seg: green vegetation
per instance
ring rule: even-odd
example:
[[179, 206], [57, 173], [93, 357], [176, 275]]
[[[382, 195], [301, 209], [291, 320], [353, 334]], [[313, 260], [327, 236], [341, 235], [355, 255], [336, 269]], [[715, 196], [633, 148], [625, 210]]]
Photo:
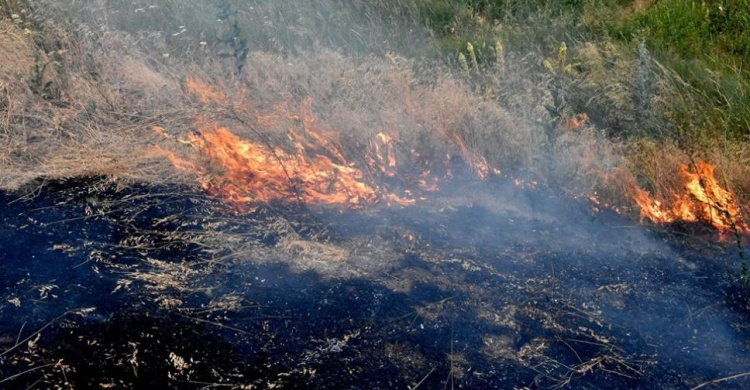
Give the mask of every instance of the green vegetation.
[[[665, 76], [673, 77], [680, 94], [690, 94], [670, 102], [676, 140], [688, 142], [708, 142], [702, 137], [728, 137], [738, 141], [747, 141], [750, 133], [750, 0], [731, 0], [695, 1], [673, 0], [655, 2], [622, 0], [512, 1], [433, 0], [419, 3], [419, 14], [440, 40], [442, 49], [449, 53], [464, 50], [468, 42], [483, 47], [501, 38], [510, 50], [535, 50], [551, 52], [563, 40], [573, 45], [614, 43], [614, 50], [626, 58], [636, 54], [639, 43], [644, 42], [647, 48], [664, 67]], [[493, 56], [479, 56], [485, 60]]]
[[635, 35], [644, 34], [655, 49], [678, 56], [685, 59], [705, 61], [710, 65], [716, 67], [725, 66], [746, 69], [750, 66], [750, 33], [747, 28], [750, 23], [750, 4], [747, 0], [729, 1], [723, 0], [701, 1], [687, 1], [669, 0], [659, 2], [628, 18], [619, 26], [611, 22], [613, 34], [618, 34], [625, 39]]
[[[724, 173], [724, 179], [745, 203], [750, 199], [749, 164], [750, 120], [750, 0], [666, 1], [629, 0], [513, 1], [430, 0], [419, 3], [419, 14], [440, 40], [443, 53], [460, 68], [459, 52], [466, 58], [467, 43], [478, 47], [479, 64], [490, 65], [494, 60], [493, 44], [498, 39], [508, 52], [524, 55], [534, 53], [547, 59], [541, 63], [555, 74], [555, 86], [564, 88], [569, 112], [588, 112], [593, 122], [613, 136], [625, 140], [636, 160], [663, 160], [663, 148], [643, 147], [644, 143], [670, 144], [687, 156], [705, 158], [720, 166]], [[567, 43], [571, 67], [566, 72], [549, 68], [561, 43]], [[659, 178], [643, 174], [649, 170], [637, 165], [631, 167], [642, 185], [654, 192], [659, 192]], [[655, 153], [638, 157], [638, 153]]]

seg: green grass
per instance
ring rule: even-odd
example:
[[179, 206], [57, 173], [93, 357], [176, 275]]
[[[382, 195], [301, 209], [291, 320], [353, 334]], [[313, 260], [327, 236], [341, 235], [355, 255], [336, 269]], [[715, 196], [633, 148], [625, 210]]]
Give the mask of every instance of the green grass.
[[622, 27], [613, 29], [611, 33], [616, 34], [625, 39], [642, 34], [646, 36], [653, 48], [686, 59], [708, 60], [707, 63], [713, 67], [726, 66], [732, 68], [750, 68], [750, 33], [747, 28], [750, 24], [750, 0], [716, 0], [702, 1], [668, 0], [658, 2], [644, 12], [638, 14], [626, 21]]
[[[478, 49], [479, 63], [491, 62], [494, 52], [482, 48], [493, 45], [496, 39], [502, 39], [507, 49], [552, 53], [562, 41], [595, 42], [614, 41], [623, 56], [634, 56], [641, 40], [656, 60], [672, 73], [683, 95], [690, 94], [686, 99], [676, 99], [670, 108], [674, 129], [667, 136], [686, 146], [723, 139], [740, 142], [750, 140], [750, 27], [750, 0], [720, 0], [698, 1], [674, 0], [638, 2], [631, 0], [574, 0], [560, 1], [538, 0], [523, 1], [505, 0], [428, 0], [415, 3], [420, 21], [430, 28], [438, 39], [445, 58], [454, 59], [472, 42]], [[411, 2], [397, 2], [412, 7]]]
[[727, 137], [739, 141], [750, 139], [750, 30], [750, 0], [719, 0], [701, 1], [667, 0], [657, 2], [644, 10], [618, 20], [600, 20], [598, 27], [625, 45], [634, 39], [643, 39], [664, 65], [673, 70], [691, 87], [699, 106], [693, 107], [692, 112], [681, 112], [696, 119], [701, 129], [698, 134], [685, 124], [680, 124], [681, 134], [695, 140], [702, 137]]

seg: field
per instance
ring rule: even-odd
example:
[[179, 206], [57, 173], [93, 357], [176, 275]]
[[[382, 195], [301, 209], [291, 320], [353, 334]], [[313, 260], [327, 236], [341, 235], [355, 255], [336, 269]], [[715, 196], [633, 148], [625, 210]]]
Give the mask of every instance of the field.
[[0, 270], [0, 386], [11, 388], [455, 388], [745, 388], [748, 380], [748, 238], [750, 234], [750, 4], [745, 0], [700, 2], [587, 0], [554, 1], [382, 0], [362, 1], [48, 1], [0, 0]]

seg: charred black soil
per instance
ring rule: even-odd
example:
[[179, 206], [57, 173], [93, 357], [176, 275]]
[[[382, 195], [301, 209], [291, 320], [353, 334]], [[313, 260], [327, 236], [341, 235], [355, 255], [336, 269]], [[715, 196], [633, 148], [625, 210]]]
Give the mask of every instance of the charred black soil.
[[[186, 188], [120, 187], [98, 179], [52, 183], [27, 196], [2, 193], [0, 215], [0, 388], [122, 388], [381, 388], [690, 388], [710, 380], [746, 372], [750, 366], [747, 294], [731, 280], [739, 268], [736, 252], [706, 236], [645, 229], [611, 213], [595, 214], [586, 206], [542, 190], [522, 190], [503, 183], [468, 185], [410, 207], [371, 206], [359, 211], [269, 204], [241, 214]], [[721, 388], [748, 388], [748, 377], [720, 383]]]

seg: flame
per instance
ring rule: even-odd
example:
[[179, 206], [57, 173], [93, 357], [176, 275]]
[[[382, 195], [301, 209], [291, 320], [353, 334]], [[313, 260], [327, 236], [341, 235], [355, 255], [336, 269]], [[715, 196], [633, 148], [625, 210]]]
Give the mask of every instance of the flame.
[[[257, 110], [248, 102], [246, 91], [231, 99], [208, 83], [188, 77], [185, 88], [191, 93], [198, 95], [203, 106], [218, 104], [235, 114], [236, 120], [253, 131], [255, 140], [240, 138], [228, 128], [204, 116], [196, 119], [197, 130], [185, 138], [174, 135], [162, 127], [154, 127], [156, 133], [176, 144], [185, 144], [198, 151], [198, 157], [185, 158], [174, 151], [156, 147], [156, 152], [170, 160], [176, 168], [193, 173], [206, 191], [244, 209], [257, 202], [284, 201], [355, 206], [383, 202], [389, 204], [410, 205], [423, 198], [422, 193], [439, 191], [443, 181], [454, 179], [453, 157], [458, 154], [480, 180], [500, 173], [484, 156], [469, 148], [461, 135], [449, 132], [441, 127], [433, 130], [457, 151], [435, 156], [429, 150], [423, 157], [417, 150], [399, 150], [401, 134], [383, 130], [361, 143], [355, 160], [350, 161], [339, 137], [340, 133], [329, 128], [315, 114], [313, 98], [305, 98], [296, 110], [290, 109], [290, 102], [281, 102], [268, 112]], [[734, 230], [750, 232], [750, 227], [743, 221], [738, 203], [732, 194], [721, 186], [714, 176], [714, 166], [699, 161], [692, 169], [686, 164], [681, 167], [680, 174], [685, 183], [683, 190], [664, 196], [654, 196], [634, 183], [623, 187], [640, 207], [640, 217], [657, 223], [688, 222], [706, 222], [723, 232]], [[563, 126], [570, 131], [578, 130], [589, 118], [584, 112], [568, 120]], [[607, 208], [619, 212], [618, 208], [600, 200], [595, 193], [588, 198], [595, 211]], [[519, 188], [533, 189], [538, 185], [536, 181], [510, 177]], [[405, 166], [420, 167], [416, 170], [401, 167], [401, 157], [410, 160]], [[411, 101], [406, 101], [406, 111], [415, 115]], [[604, 176], [606, 181], [618, 180], [614, 177]], [[266, 137], [274, 134], [272, 141]]]
[[218, 91], [210, 85], [201, 80], [190, 77], [186, 78], [186, 86], [189, 92], [193, 93], [201, 97], [201, 102], [204, 106], [210, 103], [221, 103], [225, 102], [227, 98], [225, 94]]
[[570, 131], [574, 131], [580, 129], [583, 124], [587, 122], [589, 118], [586, 113], [580, 113], [567, 120], [563, 121], [563, 129]]
[[[201, 131], [192, 133], [188, 137], [193, 146], [202, 152], [208, 161], [207, 166], [179, 158], [174, 153], [167, 151], [162, 152], [178, 168], [199, 173], [199, 181], [204, 189], [235, 204], [254, 202], [266, 202], [274, 200], [301, 201], [312, 203], [359, 205], [374, 202], [378, 197], [377, 190], [363, 182], [363, 172], [353, 167], [335, 162], [330, 158], [321, 154], [311, 157], [302, 158], [299, 154], [291, 154], [279, 148], [270, 149], [264, 145], [241, 139], [229, 130], [206, 118], [196, 120]], [[298, 153], [304, 153], [305, 147], [299, 144]], [[389, 196], [389, 200], [399, 202], [399, 197]]]
[[421, 175], [418, 181], [418, 184], [421, 189], [428, 192], [435, 192], [440, 189], [439, 184], [440, 180], [436, 177], [432, 175], [430, 170], [425, 170]]
[[369, 166], [377, 171], [381, 171], [387, 177], [392, 178], [396, 176], [397, 162], [394, 151], [394, 141], [392, 137], [384, 132], [380, 132], [372, 142], [373, 156], [367, 156], [366, 158]]
[[485, 157], [469, 150], [462, 138], [457, 135], [453, 137], [455, 142], [459, 147], [464, 160], [468, 163], [477, 176], [482, 180], [487, 179], [490, 173], [498, 175], [502, 172], [494, 167], [490, 166]]
[[536, 189], [538, 186], [538, 182], [533, 180], [526, 180], [519, 178], [514, 178], [513, 181], [516, 186], [522, 189]]
[[695, 172], [691, 172], [687, 164], [682, 164], [680, 174], [685, 180], [684, 192], [673, 194], [673, 200], [668, 204], [664, 201], [653, 198], [650, 193], [636, 186], [632, 189], [634, 201], [641, 207], [641, 219], [648, 219], [656, 223], [670, 223], [678, 221], [693, 222], [701, 221], [709, 223], [719, 231], [726, 232], [736, 229], [740, 231], [750, 231], [748, 225], [743, 221], [739, 205], [734, 196], [720, 185], [714, 174], [715, 167], [707, 163], [701, 161], [695, 164]]
[[618, 214], [623, 214], [621, 208], [615, 205], [605, 202], [601, 200], [598, 193], [594, 191], [594, 193], [586, 197], [588, 200], [592, 210], [595, 213], [599, 213], [605, 209], [611, 210]]
[[[241, 138], [228, 128], [205, 116], [196, 119], [197, 130], [183, 138], [174, 136], [162, 127], [155, 127], [154, 131], [161, 136], [199, 151], [199, 157], [186, 158], [173, 151], [158, 146], [155, 151], [170, 160], [176, 168], [196, 174], [200, 184], [206, 191], [243, 209], [255, 202], [283, 201], [356, 206], [380, 202], [410, 205], [423, 198], [418, 191], [433, 192], [439, 189], [441, 180], [453, 180], [451, 155], [446, 155], [445, 161], [428, 161], [413, 150], [410, 158], [408, 153], [397, 153], [399, 135], [381, 130], [364, 144], [362, 152], [354, 162], [348, 160], [337, 131], [328, 128], [315, 114], [313, 98], [305, 98], [296, 110], [291, 110], [289, 102], [281, 102], [268, 112], [261, 112], [248, 103], [246, 91], [231, 99], [208, 83], [194, 78], [188, 78], [185, 85], [188, 92], [198, 96], [202, 105], [220, 104], [234, 114], [236, 121], [253, 130], [255, 140]], [[492, 174], [500, 174], [500, 170], [490, 165], [485, 157], [470, 150], [459, 135], [447, 136], [443, 130], [437, 132], [458, 147], [464, 162], [468, 164], [481, 180]], [[421, 172], [402, 168], [396, 156], [415, 159], [419, 163], [406, 165], [422, 167]], [[279, 135], [285, 136], [288, 142], [280, 142]], [[399, 187], [398, 194], [389, 187]], [[358, 167], [356, 162], [365, 162], [364, 166]]]
[[[176, 168], [195, 173], [201, 186], [208, 192], [242, 208], [246, 204], [257, 202], [286, 201], [357, 206], [382, 200], [403, 205], [414, 204], [413, 199], [386, 192], [365, 181], [365, 173], [347, 161], [339, 145], [335, 133], [322, 125], [313, 111], [313, 99], [307, 98], [302, 103], [298, 112], [290, 111], [286, 102], [277, 105], [271, 113], [263, 115], [241, 102], [243, 110], [252, 114], [257, 125], [266, 129], [287, 125], [287, 137], [292, 144], [291, 148], [272, 147], [269, 142], [255, 142], [240, 138], [229, 129], [205, 117], [196, 118], [196, 125], [198, 130], [177, 141], [191, 146], [199, 151], [204, 161], [200, 162], [180, 157], [174, 152], [158, 147], [156, 151], [171, 161]], [[199, 95], [203, 106], [212, 103], [227, 103], [226, 95], [215, 90], [211, 85], [196, 79], [187, 78], [186, 85], [189, 92]], [[395, 175], [396, 162], [393, 150], [393, 139], [382, 132], [376, 137], [385, 149], [385, 154], [376, 149], [380, 165], [388, 175]], [[168, 132], [159, 126], [153, 129], [158, 134], [167, 137]]]

